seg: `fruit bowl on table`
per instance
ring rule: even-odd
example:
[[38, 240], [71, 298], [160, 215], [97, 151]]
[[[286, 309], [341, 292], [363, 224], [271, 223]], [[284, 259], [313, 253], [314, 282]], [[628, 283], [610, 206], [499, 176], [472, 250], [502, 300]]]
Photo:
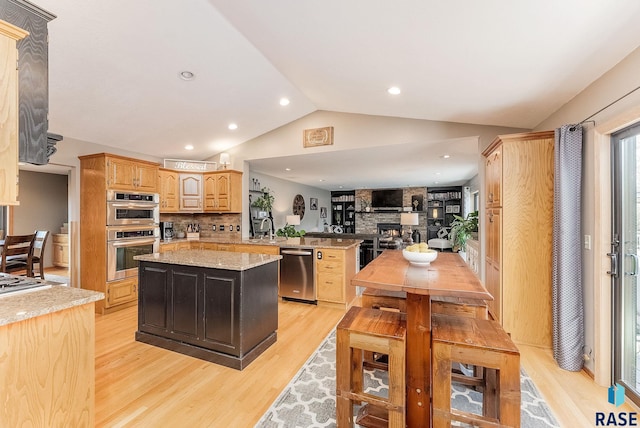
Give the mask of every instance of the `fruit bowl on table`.
[[437, 258], [438, 253], [436, 250], [430, 249], [422, 250], [422, 252], [414, 251], [409, 251], [406, 249], [402, 249], [403, 257], [413, 265], [420, 266], [427, 266], [433, 261]]

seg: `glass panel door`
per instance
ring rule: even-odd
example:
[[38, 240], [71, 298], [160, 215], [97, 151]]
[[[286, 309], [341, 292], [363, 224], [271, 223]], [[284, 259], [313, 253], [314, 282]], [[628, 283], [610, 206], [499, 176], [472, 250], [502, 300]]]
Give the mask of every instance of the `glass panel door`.
[[635, 402], [640, 404], [640, 378], [638, 370], [640, 366], [640, 341], [638, 335], [640, 331], [640, 303], [637, 290], [639, 270], [638, 250], [640, 227], [638, 223], [640, 207], [640, 196], [638, 192], [640, 188], [640, 124], [614, 134], [612, 140], [613, 202], [613, 233], [614, 239], [612, 250], [617, 259], [616, 268], [618, 273], [613, 275], [614, 299], [614, 381], [626, 387], [627, 396]]

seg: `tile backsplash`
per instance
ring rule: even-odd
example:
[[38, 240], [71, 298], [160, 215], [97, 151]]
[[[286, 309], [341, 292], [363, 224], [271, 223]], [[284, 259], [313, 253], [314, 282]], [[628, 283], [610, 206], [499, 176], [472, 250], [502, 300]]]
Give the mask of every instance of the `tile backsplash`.
[[[217, 237], [242, 236], [242, 217], [240, 213], [230, 214], [213, 214], [203, 213], [201, 214], [160, 214], [160, 221], [170, 221], [174, 223], [174, 229], [176, 233], [181, 231], [186, 233], [188, 224], [196, 223], [200, 225], [200, 237], [204, 238]], [[232, 225], [233, 231], [228, 230]], [[215, 231], [212, 229], [215, 224]]]

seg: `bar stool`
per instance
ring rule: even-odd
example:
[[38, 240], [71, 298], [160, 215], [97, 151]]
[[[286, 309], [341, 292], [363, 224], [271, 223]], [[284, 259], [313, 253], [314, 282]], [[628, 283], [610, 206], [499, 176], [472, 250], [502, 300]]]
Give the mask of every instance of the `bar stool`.
[[[406, 342], [406, 314], [352, 306], [337, 326], [336, 377], [336, 418], [338, 427], [352, 427], [354, 422], [353, 413], [353, 403], [367, 402], [360, 410], [357, 423], [362, 426], [367, 426], [366, 417], [372, 415], [379, 421], [387, 419], [389, 427], [405, 428], [406, 418], [405, 362]], [[363, 351], [370, 351], [388, 355], [389, 359], [388, 371], [389, 375], [388, 398], [366, 393], [364, 389], [363, 364]], [[376, 408], [373, 412], [370, 407]]]
[[[431, 336], [432, 342], [433, 428], [449, 427], [452, 420], [464, 422], [485, 424], [489, 422], [498, 423], [502, 426], [520, 427], [520, 403], [521, 399], [520, 382], [520, 352], [497, 321], [438, 314], [433, 314]], [[483, 403], [483, 415], [478, 415], [451, 408], [451, 388], [452, 374], [451, 369], [453, 361], [491, 369], [495, 374], [496, 389], [494, 393], [495, 403]]]
[[455, 297], [431, 296], [431, 310], [432, 314], [441, 314], [461, 316], [482, 319], [489, 319], [488, 308], [484, 300], [468, 299]]

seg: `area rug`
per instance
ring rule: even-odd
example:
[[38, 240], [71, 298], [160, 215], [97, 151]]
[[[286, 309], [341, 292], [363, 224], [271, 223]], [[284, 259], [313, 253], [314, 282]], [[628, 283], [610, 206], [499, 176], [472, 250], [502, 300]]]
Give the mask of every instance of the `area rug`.
[[[333, 330], [306, 362], [256, 425], [255, 428], [295, 428], [336, 427], [335, 412], [335, 330]], [[524, 371], [521, 371], [521, 391], [522, 397], [521, 412], [521, 426], [529, 428], [552, 427], [560, 427], [545, 401], [541, 397], [534, 384]], [[459, 385], [453, 385], [452, 402], [453, 407], [462, 410], [477, 413], [482, 410], [482, 394]], [[370, 393], [382, 395], [386, 394], [386, 372], [375, 370], [365, 372], [365, 384]]]

